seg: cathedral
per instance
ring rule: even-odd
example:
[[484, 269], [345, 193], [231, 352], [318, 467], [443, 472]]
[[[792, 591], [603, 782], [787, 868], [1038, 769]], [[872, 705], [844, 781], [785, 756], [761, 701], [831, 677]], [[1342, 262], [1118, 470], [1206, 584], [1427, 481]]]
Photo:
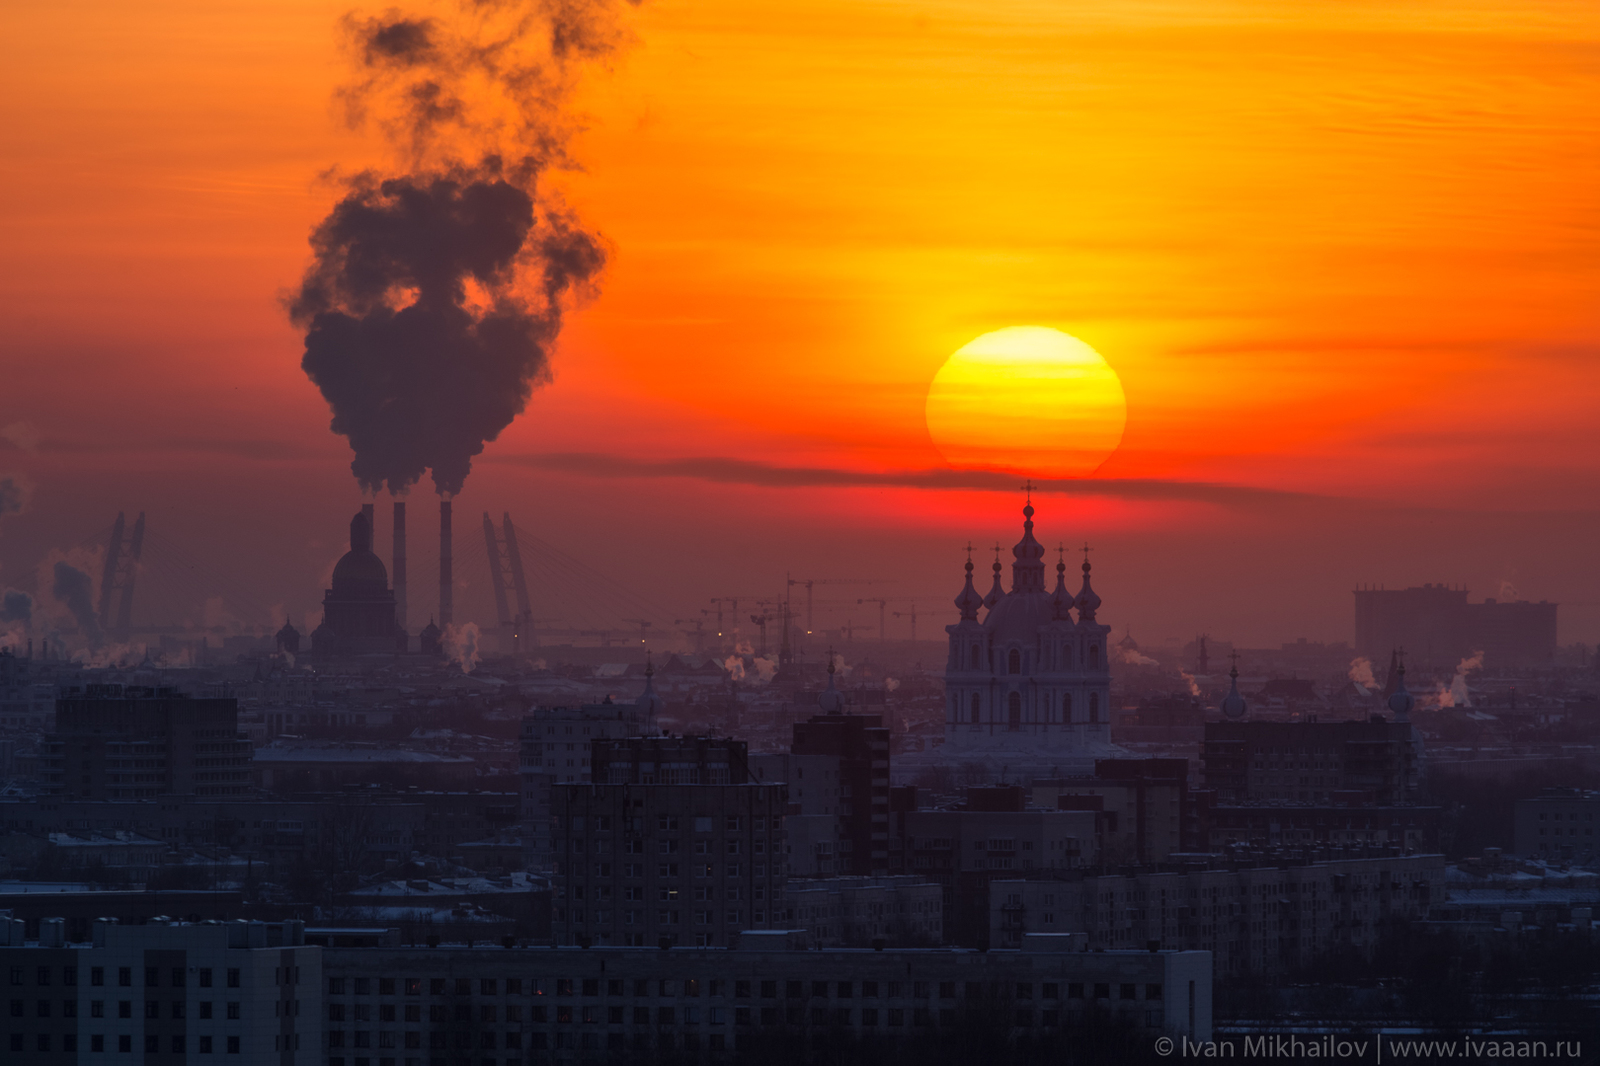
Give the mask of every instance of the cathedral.
[[1031, 500], [1024, 508], [1023, 536], [1013, 549], [1011, 589], [1002, 588], [1002, 565], [996, 558], [992, 588], [981, 597], [973, 584], [973, 563], [968, 555], [965, 586], [955, 601], [961, 620], [949, 626], [944, 743], [932, 753], [934, 761], [977, 777], [1046, 776], [1092, 773], [1094, 760], [1122, 754], [1110, 741], [1109, 627], [1095, 621], [1102, 602], [1092, 588], [1086, 551], [1081, 586], [1076, 595], [1067, 589], [1065, 559], [1057, 563], [1054, 589], [1046, 588], [1044, 548], [1035, 537]]
[[[348, 656], [374, 654], [404, 654], [407, 649], [407, 636], [397, 623], [395, 597], [389, 585], [387, 570], [381, 560], [371, 549], [371, 529], [364, 514], [358, 512], [350, 523], [350, 549], [336, 564], [329, 589], [325, 592], [323, 621], [311, 635], [312, 652], [319, 656]], [[288, 634], [280, 633], [280, 640]]]

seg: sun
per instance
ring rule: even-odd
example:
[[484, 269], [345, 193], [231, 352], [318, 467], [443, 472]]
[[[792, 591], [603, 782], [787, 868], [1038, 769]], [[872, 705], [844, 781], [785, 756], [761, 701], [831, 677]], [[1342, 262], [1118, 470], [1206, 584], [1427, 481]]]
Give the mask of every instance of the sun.
[[1093, 474], [1118, 447], [1126, 425], [1126, 401], [1120, 378], [1099, 353], [1086, 343], [1054, 328], [1018, 325], [981, 335], [951, 355], [930, 383], [926, 401], [926, 419], [932, 441], [952, 467], [1002, 470], [1044, 477], [1078, 477]]

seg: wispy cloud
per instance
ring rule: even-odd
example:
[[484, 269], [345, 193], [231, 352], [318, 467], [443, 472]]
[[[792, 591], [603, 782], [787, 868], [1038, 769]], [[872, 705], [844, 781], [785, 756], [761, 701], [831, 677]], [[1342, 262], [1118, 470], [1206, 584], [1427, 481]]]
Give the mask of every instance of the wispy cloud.
[[[498, 456], [487, 460], [589, 476], [623, 478], [687, 478], [711, 482], [781, 488], [816, 487], [899, 487], [941, 490], [1017, 491], [1023, 482], [1021, 476], [1001, 471], [940, 469], [893, 471], [868, 471], [808, 466], [781, 466], [757, 461], [713, 456], [650, 460], [598, 453], [566, 452]], [[1035, 492], [1142, 500], [1196, 502], [1238, 507], [1271, 508], [1332, 501], [1334, 497], [1266, 488], [1163, 479], [1090, 478], [1034, 480]]]

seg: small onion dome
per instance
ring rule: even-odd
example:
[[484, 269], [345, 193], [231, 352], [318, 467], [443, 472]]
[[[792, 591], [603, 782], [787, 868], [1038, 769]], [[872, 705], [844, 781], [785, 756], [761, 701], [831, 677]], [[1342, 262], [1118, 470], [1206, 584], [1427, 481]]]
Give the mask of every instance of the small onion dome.
[[1396, 690], [1389, 696], [1388, 703], [1390, 710], [1394, 712], [1397, 721], [1403, 721], [1408, 719], [1409, 714], [1415, 706], [1415, 699], [1406, 688], [1404, 680], [1404, 667], [1402, 662], [1397, 671], [1398, 682]]
[[993, 565], [993, 581], [991, 589], [982, 602], [985, 607], [992, 609], [1005, 595], [1001, 580], [1002, 568], [997, 551], [995, 561]]
[[286, 619], [285, 625], [276, 634], [277, 639], [281, 642], [292, 640], [298, 640], [300, 635], [297, 629]]
[[821, 711], [826, 714], [836, 714], [841, 713], [845, 702], [843, 695], [835, 688], [835, 664], [831, 646], [828, 653], [828, 664], [827, 668], [828, 678], [827, 688], [818, 695], [818, 705]]
[[1076, 601], [1076, 605], [1079, 611], [1080, 622], [1091, 623], [1095, 621], [1095, 614], [1102, 602], [1091, 587], [1090, 576], [1091, 566], [1086, 557], [1082, 565], [1083, 583]]
[[973, 576], [974, 566], [969, 555], [965, 567], [966, 574], [964, 587], [954, 602], [960, 612], [960, 616], [963, 621], [976, 621], [978, 608], [984, 605], [984, 601], [976, 592], [973, 582]]
[[635, 707], [644, 716], [653, 720], [664, 708], [664, 701], [655, 691], [653, 687], [653, 663], [647, 650], [647, 661], [645, 673], [646, 681], [644, 690], [635, 702]]
[[1065, 588], [1065, 576], [1066, 566], [1064, 561], [1058, 561], [1057, 568], [1057, 583], [1051, 597], [1053, 620], [1070, 621], [1069, 612], [1075, 602], [1075, 597]]
[[1243, 717], [1247, 709], [1246, 702], [1238, 690], [1237, 683], [1238, 672], [1236, 666], [1230, 670], [1231, 685], [1229, 694], [1220, 702], [1219, 708], [1226, 717], [1235, 719]]

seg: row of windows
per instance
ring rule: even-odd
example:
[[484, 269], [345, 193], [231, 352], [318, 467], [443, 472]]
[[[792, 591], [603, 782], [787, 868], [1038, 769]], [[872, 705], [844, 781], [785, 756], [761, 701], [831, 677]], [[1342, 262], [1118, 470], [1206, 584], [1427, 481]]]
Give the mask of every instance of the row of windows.
[[[1023, 667], [1022, 653], [1019, 649], [1013, 648], [1008, 651], [1006, 658], [1007, 674], [1017, 675], [1022, 673]], [[982, 657], [980, 644], [970, 644], [968, 660], [970, 670], [981, 670]], [[1059, 668], [1066, 668], [1071, 666], [1073, 658], [1073, 649], [1071, 644], [1065, 644], [1058, 647]], [[1100, 649], [1098, 644], [1090, 644], [1084, 657], [1089, 668], [1098, 668], [1100, 664]]]
[[[909, 991], [912, 998], [933, 998], [933, 981], [827, 981], [777, 980], [570, 978], [477, 978], [477, 993], [486, 996], [525, 994], [586, 997], [621, 996], [670, 998], [731, 995], [735, 998], [778, 998], [781, 983], [784, 998], [903, 998]], [[938, 999], [979, 998], [998, 987], [977, 982], [937, 982]], [[1018, 999], [1034, 999], [1036, 987], [1040, 999], [1062, 999], [1063, 982], [1017, 982], [1006, 987]], [[427, 978], [429, 995], [471, 996], [475, 990], [472, 978]], [[328, 978], [329, 995], [371, 995], [373, 978]], [[1068, 999], [1096, 998], [1111, 999], [1113, 983], [1069, 982], [1064, 985]], [[424, 978], [377, 978], [378, 995], [394, 995], [401, 986], [407, 995], [421, 995]], [[1137, 999], [1137, 983], [1119, 983], [1116, 999]], [[1146, 983], [1144, 999], [1162, 999], [1162, 984]], [[347, 1007], [343, 1004], [329, 1004], [330, 1020], [343, 1021]], [[456, 1005], [455, 1021], [470, 1021], [470, 1005]], [[430, 1007], [430, 1022], [445, 1021], [445, 1006]], [[480, 1007], [480, 1021], [495, 1021], [494, 1006]], [[520, 1007], [506, 1006], [505, 1020], [520, 1021]], [[406, 1021], [420, 1021], [420, 1007], [406, 1006]], [[394, 1020], [393, 1006], [380, 1007], [380, 1020]], [[356, 1020], [367, 1020], [366, 1005], [354, 1006]], [[542, 1020], [542, 1013], [531, 1020]]]
[[[11, 999], [9, 1005], [9, 1017], [18, 1018], [26, 1016], [26, 1002], [19, 999]], [[62, 1000], [61, 1005], [61, 1018], [77, 1018], [77, 1000]], [[146, 1001], [143, 1016], [147, 1019], [158, 1019], [161, 1015], [161, 1003], [157, 1001]], [[212, 1001], [202, 1001], [197, 1004], [199, 1019], [206, 1020], [214, 1018], [214, 1005]], [[93, 1018], [105, 1017], [106, 1000], [94, 1000], [89, 1002], [89, 1016]], [[51, 1017], [52, 1001], [40, 999], [35, 1003], [35, 1016], [41, 1018]], [[170, 1004], [170, 1018], [175, 1019], [184, 1019], [186, 1015], [186, 1002], [173, 1000]], [[118, 1017], [126, 1019], [133, 1017], [133, 1000], [117, 1001]], [[226, 1019], [237, 1020], [242, 1016], [240, 1002], [232, 1001], [226, 1004]]]
[[[1020, 692], [1010, 692], [1007, 698], [1007, 708], [1008, 722], [1012, 727], [1018, 727], [1022, 724], [1023, 700]], [[1088, 723], [1098, 724], [1101, 707], [1099, 693], [1091, 692], [1088, 696]], [[970, 697], [969, 706], [971, 724], [979, 724], [982, 720], [982, 702], [980, 693], [973, 693]], [[1073, 706], [1073, 694], [1063, 694], [1061, 706], [1061, 722], [1072, 722]]]
[[[196, 1041], [196, 1051], [200, 1054], [214, 1054], [218, 1049], [216, 1039], [211, 1036], [199, 1036]], [[182, 1034], [168, 1037], [168, 1046], [172, 1054], [188, 1054], [188, 1039]], [[32, 1050], [41, 1053], [53, 1052], [52, 1034], [36, 1034]], [[76, 1034], [61, 1034], [59, 1050], [65, 1053], [78, 1053], [78, 1042]], [[89, 1052], [103, 1053], [108, 1051], [106, 1035], [93, 1033], [89, 1038]], [[161, 1054], [161, 1036], [148, 1034], [143, 1041], [144, 1054]], [[125, 1034], [115, 1036], [116, 1052], [126, 1054], [133, 1052], [133, 1036]], [[13, 1052], [27, 1051], [25, 1034], [11, 1033], [8, 1049]], [[222, 1045], [227, 1054], [241, 1054], [241, 1037], [228, 1035]], [[298, 1047], [298, 1035], [291, 1034], [278, 1039], [293, 1039], [293, 1047]]]
[[[149, 966], [144, 968], [144, 987], [161, 987], [163, 967]], [[170, 967], [168, 979], [168, 987], [181, 988], [186, 986], [187, 970], [183, 967]], [[50, 986], [54, 973], [54, 967], [38, 965], [35, 969], [34, 983], [39, 986]], [[76, 966], [62, 966], [60, 970], [60, 983], [64, 986], [77, 986], [78, 970]], [[116, 974], [118, 987], [133, 987], [134, 967], [119, 967]], [[90, 967], [90, 985], [98, 987], [106, 985], [106, 967]], [[213, 987], [214, 971], [210, 968], [200, 968], [197, 973], [198, 988]], [[26, 967], [14, 966], [9, 969], [10, 984], [14, 986], [25, 984]], [[240, 968], [227, 968], [225, 974], [226, 986], [232, 988], [240, 987]]]

